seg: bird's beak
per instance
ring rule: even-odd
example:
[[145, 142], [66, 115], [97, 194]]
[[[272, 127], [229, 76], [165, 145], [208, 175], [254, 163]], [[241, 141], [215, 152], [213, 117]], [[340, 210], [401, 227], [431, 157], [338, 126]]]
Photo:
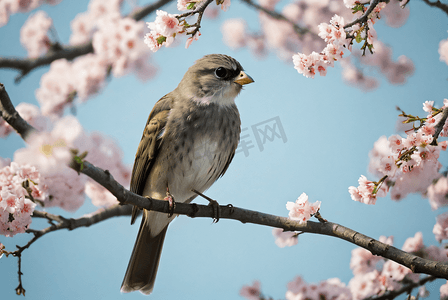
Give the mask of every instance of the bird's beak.
[[248, 75], [243, 71], [241, 71], [234, 82], [239, 84], [242, 85], [248, 84], [254, 82], [254, 80]]

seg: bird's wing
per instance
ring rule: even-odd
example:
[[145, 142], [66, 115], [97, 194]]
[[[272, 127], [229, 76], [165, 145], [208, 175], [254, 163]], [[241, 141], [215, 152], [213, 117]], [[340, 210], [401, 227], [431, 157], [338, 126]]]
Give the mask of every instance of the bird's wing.
[[[172, 97], [168, 94], [160, 99], [155, 105], [149, 116], [144, 130], [143, 135], [138, 147], [135, 159], [131, 178], [130, 189], [133, 192], [137, 194], [142, 195], [146, 180], [149, 175], [151, 169], [154, 162], [163, 139], [161, 136], [166, 125], [168, 116], [172, 106]], [[138, 212], [138, 208], [134, 206], [132, 214], [131, 223], [132, 225], [134, 223]]]

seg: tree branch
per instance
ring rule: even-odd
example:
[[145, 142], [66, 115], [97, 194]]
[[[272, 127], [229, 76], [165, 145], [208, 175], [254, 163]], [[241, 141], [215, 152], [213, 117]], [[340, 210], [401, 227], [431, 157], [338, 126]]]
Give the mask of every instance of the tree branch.
[[0, 117], [1, 117], [16, 130], [19, 135], [25, 140], [29, 135], [31, 133], [37, 130], [26, 122], [18, 113], [15, 109], [3, 84], [0, 82]]
[[433, 136], [433, 140], [431, 144], [432, 145], [437, 145], [437, 139], [445, 124], [448, 116], [448, 107], [447, 107], [443, 109], [443, 111], [442, 116], [438, 123], [435, 126], [435, 132]]
[[427, 277], [420, 279], [418, 282], [405, 285], [401, 288], [397, 290], [393, 290], [385, 292], [383, 295], [379, 296], [373, 296], [363, 299], [366, 300], [383, 300], [394, 299], [400, 295], [406, 293], [411, 293], [413, 289], [424, 285], [429, 282], [433, 281], [438, 278], [432, 276], [427, 276]]
[[[437, 262], [422, 258], [410, 253], [407, 253], [394, 247], [378, 241], [351, 229], [335, 223], [327, 222], [323, 219], [320, 223], [309, 221], [305, 224], [301, 224], [288, 218], [235, 207], [231, 205], [220, 206], [220, 219], [230, 219], [237, 220], [243, 223], [249, 223], [284, 229], [286, 231], [299, 231], [326, 235], [339, 238], [369, 250], [373, 254], [387, 258], [407, 267], [416, 273], [423, 273], [442, 278], [448, 279], [448, 263]], [[118, 200], [122, 204], [130, 204], [144, 209], [167, 213], [170, 212], [168, 201], [152, 199], [140, 196], [126, 189], [120, 184], [114, 180], [112, 175], [106, 170], [96, 167], [87, 161], [83, 161], [81, 169], [78, 163], [72, 163], [70, 167], [88, 176], [110, 191]], [[206, 217], [213, 218], [215, 214], [213, 206], [193, 204], [177, 203], [174, 209], [174, 213], [184, 215], [191, 217]], [[12, 106], [9, 97], [1, 97], [2, 106], [0, 108]], [[102, 220], [99, 218], [94, 222], [89, 220], [79, 221], [80, 226], [89, 226]], [[39, 215], [53, 221], [63, 220], [63, 217], [55, 217], [53, 214]], [[66, 224], [64, 228], [77, 228], [74, 224]], [[12, 126], [17, 122], [10, 119], [8, 123]], [[13, 106], [14, 111], [16, 112], [12, 114], [12, 119], [18, 115]], [[49, 228], [48, 231], [55, 231]]]
[[380, 2], [386, 2], [389, 0], [371, 0], [368, 8], [364, 13], [363, 15], [351, 22], [345, 25], [344, 28], [345, 29], [349, 28], [358, 23], [366, 23], [368, 19], [369, 14], [371, 13]]
[[[55, 50], [47, 52], [45, 55], [37, 58], [24, 58], [4, 57], [0, 57], [0, 68], [18, 69], [20, 73], [15, 79], [15, 83], [19, 83], [23, 78], [33, 70], [39, 67], [51, 64], [55, 60], [63, 58], [70, 60], [72, 60], [78, 57], [89, 53], [93, 53], [94, 49], [91, 41], [80, 45], [72, 46], [69, 45], [65, 46], [61, 45]], [[127, 17], [133, 18], [135, 20], [140, 20], [157, 9], [174, 0], [159, 0], [127, 15]]]
[[424, 0], [422, 1], [432, 7], [436, 7], [440, 9], [446, 13], [448, 16], [448, 5], [443, 3], [442, 3], [438, 0], [435, 2], [431, 2], [428, 0]]

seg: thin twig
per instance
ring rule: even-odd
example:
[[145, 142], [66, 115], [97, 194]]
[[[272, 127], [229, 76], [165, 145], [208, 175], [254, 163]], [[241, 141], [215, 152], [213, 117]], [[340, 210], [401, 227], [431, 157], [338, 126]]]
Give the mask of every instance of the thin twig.
[[0, 117], [1, 117], [16, 130], [19, 135], [25, 140], [29, 135], [31, 133], [37, 130], [26, 122], [18, 113], [15, 109], [3, 84], [0, 82]]
[[431, 2], [428, 0], [423, 0], [423, 2], [424, 2], [429, 5], [429, 6], [438, 8], [445, 12], [448, 16], [448, 5], [440, 2], [439, 0], [435, 2]]
[[431, 144], [432, 145], [437, 145], [437, 139], [445, 124], [448, 116], [448, 107], [445, 107], [443, 110], [442, 116], [438, 123], [435, 126], [435, 132], [433, 136], [433, 140]]
[[364, 14], [358, 18], [351, 22], [345, 25], [344, 28], [345, 29], [349, 28], [356, 24], [361, 23], [359, 24], [366, 23], [370, 14], [380, 2], [385, 2], [388, 0], [371, 0], [368, 8]]
[[366, 300], [381, 300], [394, 299], [400, 295], [406, 293], [410, 293], [413, 289], [424, 285], [429, 282], [436, 280], [437, 278], [433, 276], [428, 276], [426, 277], [421, 279], [417, 282], [404, 285], [402, 288], [385, 292], [383, 295], [379, 296], [373, 296], [363, 299]]

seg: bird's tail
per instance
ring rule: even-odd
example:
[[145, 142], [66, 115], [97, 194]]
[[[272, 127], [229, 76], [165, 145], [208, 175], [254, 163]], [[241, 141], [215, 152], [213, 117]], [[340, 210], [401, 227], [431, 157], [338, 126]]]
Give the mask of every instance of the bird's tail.
[[151, 236], [151, 229], [149, 225], [147, 214], [143, 212], [143, 218], [127, 269], [121, 288], [121, 291], [126, 293], [139, 290], [142, 293], [147, 295], [151, 293], [153, 289], [161, 253], [166, 231], [168, 226], [167, 226], [155, 236]]

